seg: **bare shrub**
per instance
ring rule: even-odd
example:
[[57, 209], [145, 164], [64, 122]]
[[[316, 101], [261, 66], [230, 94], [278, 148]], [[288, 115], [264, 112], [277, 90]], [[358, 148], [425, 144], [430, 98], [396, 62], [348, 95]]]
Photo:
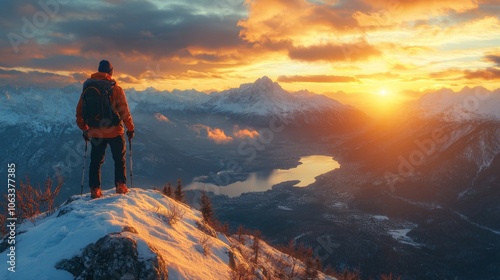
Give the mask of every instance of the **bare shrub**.
[[52, 213], [54, 210], [53, 206], [54, 204], [55, 199], [58, 195], [62, 187], [63, 183], [63, 180], [61, 176], [57, 177], [57, 185], [53, 190], [52, 188], [53, 182], [49, 177], [44, 184], [45, 189], [44, 191], [40, 193], [40, 201], [42, 209], [48, 212], [48, 213]]
[[204, 255], [207, 256], [211, 253], [212, 246], [212, 242], [211, 241], [210, 236], [204, 234], [202, 238], [200, 240], [200, 244], [202, 248], [203, 252]]
[[254, 279], [252, 271], [248, 268], [250, 267], [244, 265], [244, 264], [241, 263], [237, 265], [236, 266], [232, 271], [231, 274], [231, 279], [234, 280], [250, 280]]
[[53, 207], [55, 199], [56, 199], [63, 184], [62, 176], [57, 178], [57, 185], [53, 190], [53, 181], [49, 178], [45, 181], [43, 191], [40, 187], [36, 188], [32, 186], [32, 185], [28, 176], [25, 182], [21, 181], [19, 187], [16, 192], [16, 199], [18, 215], [21, 221], [27, 219], [35, 225], [36, 216], [43, 212], [52, 213], [54, 209]]
[[183, 219], [183, 218], [185, 214], [185, 210], [181, 207], [176, 204], [170, 204], [169, 207], [169, 220], [171, 225], [172, 225]]
[[178, 222], [183, 219], [185, 212], [185, 210], [181, 207], [175, 204], [171, 203], [170, 205], [169, 203], [169, 209], [162, 208], [158, 207], [155, 210], [155, 211], [160, 219], [165, 222], [172, 226], [176, 224]]

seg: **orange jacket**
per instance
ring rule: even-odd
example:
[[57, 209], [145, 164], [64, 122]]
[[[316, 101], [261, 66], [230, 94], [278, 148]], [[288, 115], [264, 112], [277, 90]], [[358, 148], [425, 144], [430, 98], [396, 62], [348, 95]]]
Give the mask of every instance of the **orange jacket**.
[[[113, 138], [124, 134], [123, 122], [129, 131], [134, 131], [134, 126], [124, 91], [120, 86], [116, 85], [115, 84], [111, 98], [113, 108], [117, 109], [121, 121], [119, 125], [107, 128], [105, 127], [89, 127], [85, 122], [83, 118], [83, 102], [81, 96], [76, 109], [76, 122], [79, 128], [84, 131], [88, 129], [88, 136], [92, 138]], [[108, 73], [98, 72], [91, 75], [90, 79], [97, 80], [105, 80], [114, 81]]]

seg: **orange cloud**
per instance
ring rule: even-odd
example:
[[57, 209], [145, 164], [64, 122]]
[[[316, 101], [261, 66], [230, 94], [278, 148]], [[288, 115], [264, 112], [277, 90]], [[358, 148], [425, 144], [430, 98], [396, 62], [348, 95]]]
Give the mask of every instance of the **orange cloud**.
[[370, 6], [372, 11], [368, 12], [359, 11], [353, 14], [353, 18], [356, 19], [360, 26], [390, 26], [399, 23], [414, 20], [428, 19], [431, 16], [438, 16], [453, 12], [461, 13], [478, 8], [477, 0], [466, 0], [462, 1], [448, 0], [435, 1], [419, 0], [400, 0], [396, 1], [378, 0], [363, 0], [364, 4]]
[[258, 44], [266, 44], [270, 45], [275, 44], [286, 46], [289, 42], [300, 41], [307, 37], [315, 37], [319, 32], [326, 31], [343, 31], [351, 29], [357, 26], [357, 22], [352, 17], [350, 13], [338, 10], [338, 6], [332, 5], [332, 1], [317, 2], [298, 0], [254, 0], [248, 2], [248, 17], [237, 24], [242, 28], [240, 35], [245, 41]]
[[200, 124], [196, 124], [191, 128], [199, 134], [202, 134], [202, 132], [206, 133], [206, 137], [211, 140], [218, 144], [224, 144], [234, 141], [233, 137], [227, 136], [223, 130], [219, 128], [212, 128], [208, 126]]
[[235, 126], [234, 129], [233, 133], [234, 137], [242, 139], [247, 138], [254, 138], [259, 136], [259, 132], [253, 129], [241, 129], [237, 126]]
[[277, 80], [279, 82], [286, 82], [290, 83], [297, 82], [302, 82], [323, 83], [340, 83], [359, 82], [359, 81], [356, 77], [346, 76], [323, 75], [294, 75], [292, 76], [279, 76]]
[[500, 69], [492, 67], [489, 67], [491, 68], [477, 70], [475, 71], [470, 71], [468, 70], [464, 71], [465, 76], [463, 76], [467, 79], [473, 79], [494, 80], [500, 80]]
[[441, 70], [443, 71], [429, 73], [429, 77], [436, 80], [454, 80], [462, 78], [464, 73], [462, 70], [455, 68], [450, 68], [452, 69]]
[[156, 113], [155, 116], [156, 119], [161, 122], [171, 123], [171, 122], [167, 117], [160, 113]]
[[355, 43], [336, 45], [331, 44], [310, 46], [311, 47], [300, 47], [294, 48], [289, 51], [289, 57], [293, 59], [308, 61], [354, 61], [365, 60], [372, 56], [377, 56], [381, 54], [379, 50], [378, 50], [364, 41]]

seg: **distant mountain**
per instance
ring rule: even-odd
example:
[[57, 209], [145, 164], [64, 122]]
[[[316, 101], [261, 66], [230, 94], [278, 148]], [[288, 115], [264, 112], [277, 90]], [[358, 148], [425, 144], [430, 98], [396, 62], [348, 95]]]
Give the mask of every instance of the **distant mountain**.
[[382, 179], [376, 184], [389, 194], [404, 198], [417, 203], [425, 203], [458, 211], [473, 221], [496, 230], [500, 230], [500, 207], [495, 201], [500, 200], [500, 175], [498, 171], [500, 165], [500, 89], [490, 91], [480, 87], [472, 88], [467, 87], [458, 92], [445, 89], [424, 95], [420, 99], [407, 104], [391, 126], [383, 125], [373, 127], [348, 143], [352, 159], [363, 162], [368, 169], [379, 174]]
[[[126, 95], [137, 128], [134, 144], [137, 150], [134, 165], [135, 179], [150, 184], [163, 184], [181, 177], [188, 183], [191, 178], [206, 175], [214, 170], [219, 171], [220, 167], [214, 167], [214, 160], [246, 156], [238, 152], [238, 146], [243, 140], [233, 136], [236, 127], [253, 131], [269, 132], [269, 128], [276, 128], [271, 135], [263, 135], [278, 141], [303, 141], [311, 143], [308, 139], [318, 139], [322, 136], [346, 130], [355, 130], [366, 125], [368, 117], [359, 110], [326, 97], [305, 91], [289, 93], [268, 78], [264, 77], [255, 82], [243, 85], [238, 88], [216, 93], [208, 94], [194, 90], [159, 91], [151, 88], [141, 91], [126, 88]], [[82, 89], [81, 84], [73, 84], [61, 89], [21, 88], [13, 86], [0, 86], [0, 153], [7, 156], [10, 161], [22, 162], [17, 170], [22, 177], [29, 175], [33, 181], [43, 182], [49, 175], [62, 174], [68, 184], [78, 185], [84, 154], [84, 143], [75, 121], [75, 111]], [[198, 125], [212, 131], [224, 132], [227, 139], [234, 139], [222, 145], [215, 143], [205, 134], [201, 134], [192, 128]], [[112, 168], [104, 164], [103, 169], [103, 181], [112, 176]], [[61, 191], [66, 196], [80, 191], [66, 188]], [[262, 166], [262, 162], [254, 161], [252, 172]], [[257, 147], [262, 150], [262, 146], [258, 143]]]
[[[352, 106], [344, 105], [337, 101], [322, 95], [312, 93], [305, 90], [293, 93], [287, 92], [277, 83], [266, 77], [262, 77], [253, 83], [243, 84], [239, 87], [220, 92], [208, 94], [194, 90], [186, 90], [160, 91], [150, 88], [143, 91], [137, 91], [133, 89], [126, 90], [127, 98], [132, 111], [147, 112], [153, 112], [171, 110], [182, 111], [182, 110], [203, 112], [213, 114], [228, 114], [252, 117], [264, 117], [277, 116], [295, 119], [300, 115], [304, 117], [307, 114], [320, 113], [336, 114], [336, 120], [347, 119], [352, 116], [362, 119], [367, 119], [366, 115]], [[66, 121], [72, 115], [81, 92], [81, 86], [75, 84], [62, 89], [40, 89], [36, 88], [20, 89], [13, 86], [0, 87], [1, 97], [5, 102], [0, 103], [1, 112], [3, 117], [1, 121], [11, 125], [17, 122], [44, 121]]]
[[322, 95], [313, 94], [305, 91], [298, 93], [290, 93], [284, 90], [279, 84], [264, 76], [253, 83], [243, 84], [238, 88], [210, 94], [209, 98], [204, 105], [209, 111], [236, 114], [265, 116], [282, 114], [287, 115], [293, 114], [297, 112], [327, 110], [342, 110], [350, 107], [341, 104], [339, 102]]
[[277, 118], [286, 123], [302, 129], [334, 129], [355, 129], [365, 125], [370, 119], [366, 114], [351, 106], [342, 104], [337, 101], [323, 95], [312, 93], [305, 90], [291, 93], [283, 89], [279, 84], [264, 76], [253, 83], [245, 84], [241, 85], [240, 87], [210, 94], [209, 99], [200, 106], [208, 113], [215, 114], [230, 115], [242, 120], [257, 122], [268, 121], [272, 118]]
[[464, 87], [461, 91], [457, 92], [444, 88], [435, 92], [426, 94], [416, 101], [410, 102], [405, 110], [423, 117], [437, 117], [447, 121], [464, 121], [476, 119], [481, 119], [500, 120], [500, 94], [500, 88], [492, 91], [482, 87]]
[[[273, 248], [261, 240], [256, 247], [252, 236], [246, 235], [230, 237], [218, 232], [204, 223], [200, 212], [152, 190], [132, 189], [125, 195], [116, 195], [113, 190], [105, 190], [102, 198], [90, 200], [89, 195], [72, 197], [53, 213], [45, 213], [38, 216], [33, 223], [26, 221], [18, 226], [15, 243], [9, 245], [6, 238], [0, 243], [0, 260], [16, 271], [12, 272], [5, 267], [0, 273], [0, 279], [143, 279], [147, 280], [166, 279], [176, 280], [189, 279], [263, 279], [265, 274], [269, 278], [277, 277], [282, 279], [290, 274], [305, 277], [306, 267], [302, 262]], [[336, 279], [319, 272], [316, 279]], [[15, 257], [11, 259], [8, 253]], [[257, 258], [253, 252], [257, 252]], [[14, 260], [10, 266], [10, 260]]]

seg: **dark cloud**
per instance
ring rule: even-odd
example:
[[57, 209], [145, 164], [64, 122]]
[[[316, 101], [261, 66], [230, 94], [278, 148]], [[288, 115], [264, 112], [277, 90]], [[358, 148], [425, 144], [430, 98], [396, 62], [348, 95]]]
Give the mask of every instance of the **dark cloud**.
[[[192, 1], [188, 3], [172, 1], [166, 3], [142, 1], [73, 1], [58, 5], [55, 13], [50, 15], [44, 24], [37, 25], [33, 36], [24, 36], [23, 29], [26, 21], [33, 23], [34, 14], [49, 14], [36, 2], [7, 0], [2, 2], [2, 8], [0, 12], [0, 32], [6, 36], [0, 36], [0, 50], [3, 54], [1, 66], [5, 68], [18, 68], [41, 69], [51, 71], [61, 70], [79, 72], [96, 70], [98, 61], [104, 58], [109, 59], [114, 63], [118, 74], [139, 75], [146, 71], [147, 66], [151, 64], [166, 63], [179, 58], [195, 61], [202, 71], [204, 62], [215, 64], [235, 59], [234, 55], [223, 53], [227, 49], [233, 49], [243, 43], [239, 37], [240, 27], [236, 24], [241, 17], [238, 13], [245, 8], [237, 1], [211, 3], [212, 7], [207, 7], [207, 3], [202, 1]], [[21, 40], [15, 43], [17, 50], [13, 47], [7, 34], [16, 34]], [[43, 3], [58, 3], [57, 0], [42, 0]], [[197, 50], [194, 55], [188, 48]]]
[[143, 54], [149, 56], [158, 57], [169, 56], [187, 47], [200, 47], [208, 49], [216, 49], [226, 47], [233, 47], [240, 44], [239, 29], [236, 25], [238, 18], [221, 20], [218, 16], [192, 15], [189, 10], [182, 8], [175, 10], [159, 10], [153, 5], [147, 5], [142, 2], [131, 2], [108, 10], [100, 11], [101, 17], [97, 19], [85, 19], [75, 20], [59, 25], [57, 31], [64, 34], [72, 34], [79, 42], [83, 53], [110, 53], [114, 52]]
[[289, 52], [289, 57], [292, 59], [307, 61], [355, 61], [366, 60], [372, 56], [379, 56], [381, 52], [364, 41], [358, 43], [334, 45], [332, 44], [311, 46], [309, 47], [298, 47], [292, 48]]
[[476, 70], [477, 71], [470, 71], [468, 70], [464, 71], [464, 77], [467, 79], [472, 79], [493, 80], [500, 80], [500, 69], [492, 67], [489, 68]]
[[500, 55], [488, 55], [486, 56], [485, 57], [485, 58], [487, 61], [492, 62], [496, 64], [496, 66], [500, 66]]
[[47, 88], [57, 88], [62, 87], [76, 82], [78, 81], [70, 77], [65, 76], [51, 73], [47, 73], [36, 71], [32, 71], [26, 72], [14, 70], [4, 70], [0, 69], [0, 85], [15, 85], [23, 87], [29, 87], [33, 86]]
[[277, 82], [286, 82], [290, 83], [297, 82], [301, 82], [324, 83], [340, 83], [359, 82], [359, 81], [356, 77], [346, 76], [323, 75], [296, 75], [292, 76], [279, 76], [277, 80], [279, 81]]

